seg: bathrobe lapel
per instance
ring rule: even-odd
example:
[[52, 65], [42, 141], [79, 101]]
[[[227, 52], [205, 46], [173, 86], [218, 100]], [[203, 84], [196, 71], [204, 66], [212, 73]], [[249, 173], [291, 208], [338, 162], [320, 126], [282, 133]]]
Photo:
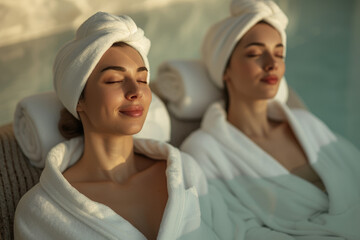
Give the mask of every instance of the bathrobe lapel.
[[[51, 198], [66, 211], [70, 213], [81, 222], [90, 227], [106, 238], [109, 239], [127, 239], [130, 235], [132, 239], [146, 239], [144, 235], [127, 221], [105, 205], [92, 201], [72, 187], [63, 177], [61, 172], [68, 166], [75, 162], [81, 156], [83, 143], [81, 138], [76, 138], [57, 146], [58, 151], [52, 151], [48, 157], [51, 164], [47, 163], [39, 182]], [[199, 227], [200, 223], [200, 209], [196, 191], [194, 188], [185, 189], [182, 174], [182, 169], [180, 152], [176, 149], [164, 143], [160, 144], [156, 141], [148, 140], [135, 140], [135, 150], [156, 159], [168, 159], [168, 165], [166, 170], [168, 190], [168, 201], [164, 213], [158, 236], [158, 239], [169, 239], [176, 238]]]
[[[325, 193], [311, 183], [288, 172], [285, 168], [232, 125], [226, 121], [226, 114], [221, 104], [216, 103], [209, 107], [203, 119], [201, 127], [187, 139], [180, 148], [193, 156], [203, 168], [210, 185], [221, 189], [230, 208], [235, 211], [243, 206], [251, 212], [256, 221], [272, 230], [288, 234], [296, 239], [360, 239], [360, 190], [359, 186], [360, 178], [360, 152], [350, 143], [332, 133], [323, 123], [310, 113], [302, 109], [289, 109], [281, 103], [274, 102], [269, 105], [269, 117], [287, 120], [304, 150], [312, 167], [320, 177], [326, 187], [327, 193]], [[253, 217], [250, 215], [245, 217], [246, 222]]]
[[[228, 122], [226, 121], [223, 109], [220, 104], [212, 106], [216, 109], [208, 111], [203, 121], [202, 129], [218, 140], [221, 145], [222, 150], [230, 160], [232, 165], [238, 165], [242, 170], [240, 174], [241, 181], [247, 183], [249, 187], [255, 184], [259, 186], [259, 184], [264, 186], [260, 188], [267, 188], [276, 191], [280, 189], [283, 194], [290, 195], [294, 198], [303, 199], [306, 203], [306, 208], [317, 209], [327, 209], [328, 205], [328, 196], [311, 183], [301, 178], [291, 174], [279, 163], [270, 155], [263, 150], [253, 142], [244, 134]], [[296, 120], [288, 111], [283, 109], [278, 103], [274, 102], [271, 107], [272, 111], [268, 113], [279, 119], [283, 118], [287, 119], [305, 152], [311, 164], [316, 163], [316, 156], [315, 149], [306, 141], [302, 131], [301, 126]], [[235, 178], [240, 176], [232, 176], [228, 176], [228, 179]], [[315, 171], [318, 172], [319, 168], [315, 168]], [[258, 182], [253, 180], [258, 178]], [[233, 189], [234, 193], [237, 190]], [[317, 173], [321, 176], [323, 174]]]

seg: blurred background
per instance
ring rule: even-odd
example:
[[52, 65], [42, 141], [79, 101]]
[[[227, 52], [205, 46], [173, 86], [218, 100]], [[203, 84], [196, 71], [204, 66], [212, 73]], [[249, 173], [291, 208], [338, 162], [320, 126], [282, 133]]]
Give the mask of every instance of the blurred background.
[[[87, 18], [97, 11], [105, 11], [115, 14], [126, 14], [131, 16], [140, 27], [144, 29], [147, 36], [152, 42], [149, 58], [153, 79], [156, 75], [157, 67], [164, 61], [171, 59], [190, 59], [199, 58], [201, 43], [206, 31], [210, 25], [228, 15], [230, 0], [106, 0], [32, 0], [0, 0], [0, 126], [12, 122], [15, 106], [20, 99], [33, 94], [52, 90], [52, 66], [56, 53], [63, 44], [73, 38], [75, 29]], [[287, 69], [285, 75], [289, 85], [297, 92], [311, 112], [320, 118], [334, 131], [344, 136], [360, 148], [360, 61], [360, 0], [275, 0], [287, 15], [289, 19], [288, 33]]]

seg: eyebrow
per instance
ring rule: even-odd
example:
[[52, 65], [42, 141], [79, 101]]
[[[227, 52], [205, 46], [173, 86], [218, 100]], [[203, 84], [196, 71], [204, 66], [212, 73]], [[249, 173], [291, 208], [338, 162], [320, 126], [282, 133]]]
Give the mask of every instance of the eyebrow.
[[[126, 68], [125, 68], [121, 66], [110, 66], [106, 67], [100, 71], [103, 72], [109, 70], [113, 70], [117, 71], [126, 72]], [[137, 72], [148, 71], [148, 70], [144, 65], [143, 67], [139, 67], [137, 70]]]
[[[256, 42], [251, 42], [253, 43], [250, 43], [244, 47], [247, 48], [251, 46], [256, 46], [265, 47], [265, 44], [264, 43]], [[282, 47], [283, 47], [285, 46], [281, 43], [280, 43], [276, 45], [275, 48]]]

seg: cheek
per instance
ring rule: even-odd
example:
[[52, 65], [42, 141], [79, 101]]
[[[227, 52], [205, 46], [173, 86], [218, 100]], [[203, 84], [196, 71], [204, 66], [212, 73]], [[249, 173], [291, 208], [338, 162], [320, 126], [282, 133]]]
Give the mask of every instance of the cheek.
[[105, 91], [99, 92], [99, 102], [101, 101], [102, 103], [106, 105], [110, 105], [114, 103], [117, 103], [120, 99], [122, 95], [120, 94], [122, 93], [117, 90], [118, 91], [107, 90], [109, 91]]
[[148, 108], [152, 100], [152, 93], [150, 88], [148, 87], [147, 87], [143, 90], [143, 94], [144, 102], [147, 106]]
[[231, 71], [231, 75], [230, 76], [231, 80], [235, 85], [240, 84], [244, 84], [244, 83], [249, 81], [255, 75], [254, 71], [255, 72], [251, 64], [245, 63], [240, 65], [239, 65]]
[[101, 88], [100, 88], [96, 90], [98, 91], [92, 92], [91, 97], [90, 95], [86, 96], [88, 97], [87, 105], [88, 109], [89, 110], [95, 114], [98, 114], [104, 110], [104, 107], [111, 107], [115, 104], [118, 103], [118, 99], [120, 95], [119, 92], [115, 93], [115, 91], [109, 91], [101, 90]]
[[283, 61], [279, 64], [279, 68], [281, 75], [284, 75], [286, 68], [285, 62]]
[[233, 78], [240, 78], [238, 77], [244, 78], [245, 76], [245, 78], [254, 74], [258, 71], [258, 67], [254, 61], [249, 61], [249, 59], [245, 59], [241, 58], [234, 62], [234, 64], [232, 64], [232, 72]]
[[246, 76], [253, 75], [251, 74], [257, 73], [258, 69], [259, 71], [259, 66], [253, 62], [246, 61], [240, 66], [240, 70], [243, 75]]
[[97, 96], [98, 100], [102, 102], [104, 104], [110, 105], [112, 104], [121, 102], [124, 97], [125, 90], [123, 86], [118, 83], [116, 83], [110, 86], [102, 86], [98, 88]]

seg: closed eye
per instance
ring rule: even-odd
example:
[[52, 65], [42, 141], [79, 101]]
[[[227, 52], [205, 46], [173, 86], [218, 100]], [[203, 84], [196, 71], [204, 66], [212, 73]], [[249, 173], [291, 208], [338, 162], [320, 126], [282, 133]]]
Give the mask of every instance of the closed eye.
[[263, 53], [263, 51], [261, 51], [258, 49], [248, 49], [251, 51], [248, 51], [244, 54], [246, 54], [246, 57], [252, 58], [254, 57], [258, 57], [262, 55]]
[[104, 83], [109, 84], [121, 83], [124, 81], [120, 80], [117, 80], [119, 81], [107, 81]]
[[147, 81], [145, 80], [137, 80], [137, 82], [147, 84]]
[[251, 58], [260, 56], [262, 54], [247, 54], [246, 56]]

